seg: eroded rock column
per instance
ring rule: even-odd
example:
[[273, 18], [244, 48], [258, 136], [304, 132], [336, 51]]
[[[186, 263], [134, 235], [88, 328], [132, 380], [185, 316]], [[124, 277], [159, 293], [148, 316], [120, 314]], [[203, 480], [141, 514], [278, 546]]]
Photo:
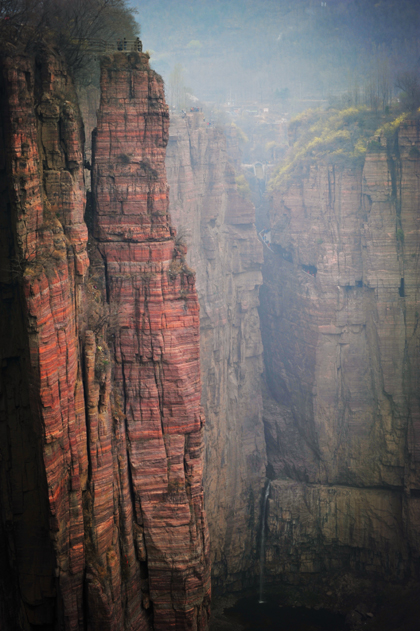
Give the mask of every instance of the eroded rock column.
[[83, 386], [79, 360], [77, 313], [88, 260], [86, 252], [87, 230], [83, 220], [84, 205], [82, 126], [72, 83], [62, 61], [49, 50], [40, 50], [35, 58], [18, 53], [11, 47], [1, 60], [2, 153], [1, 194], [1, 297], [0, 312], [2, 347], [1, 354], [2, 370], [0, 392], [1, 493], [2, 519], [6, 533], [4, 550], [8, 558], [10, 581], [6, 581], [6, 591], [16, 582], [19, 605], [9, 607], [12, 620], [22, 605], [19, 628], [53, 624], [55, 620], [63, 620], [67, 629], [78, 629], [83, 616], [84, 531], [82, 505], [82, 490], [86, 480], [88, 466], [84, 414]]
[[164, 101], [163, 82], [149, 67], [146, 54], [120, 54], [104, 59], [101, 73], [101, 100], [93, 151], [93, 188], [95, 207], [95, 235], [105, 264], [107, 298], [112, 319], [108, 325], [110, 356], [114, 362], [113, 383], [113, 418], [115, 435], [118, 441], [118, 458], [115, 471], [122, 486], [127, 482], [128, 502], [121, 516], [123, 533], [127, 528], [136, 544], [123, 547], [129, 572], [139, 559], [141, 580], [150, 586], [143, 597], [143, 608], [153, 607], [153, 628], [162, 631], [170, 629], [206, 629], [209, 612], [210, 582], [209, 541], [203, 502], [202, 478], [204, 417], [200, 403], [201, 389], [199, 358], [199, 311], [194, 272], [185, 264], [185, 247], [178, 243], [169, 222], [165, 158], [169, 122], [168, 109]]

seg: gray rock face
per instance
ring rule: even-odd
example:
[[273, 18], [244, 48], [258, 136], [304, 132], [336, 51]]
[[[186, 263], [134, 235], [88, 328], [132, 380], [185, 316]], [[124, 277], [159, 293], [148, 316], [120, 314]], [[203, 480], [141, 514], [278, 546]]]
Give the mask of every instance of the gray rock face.
[[262, 368], [262, 349], [258, 310], [258, 294], [261, 283], [262, 248], [254, 226], [254, 209], [251, 203], [237, 195], [235, 173], [227, 158], [225, 137], [222, 131], [202, 124], [200, 112], [182, 118], [174, 116], [171, 122], [166, 164], [170, 193], [170, 211], [173, 222], [188, 243], [188, 262], [195, 271], [200, 304], [201, 364], [204, 408], [207, 420], [205, 436], [206, 449], [205, 494], [212, 548], [213, 589], [241, 589], [252, 579], [256, 556], [256, 542], [260, 519], [260, 501], [265, 478], [266, 457], [262, 418], [261, 376]]
[[364, 166], [353, 170], [321, 165], [312, 168], [306, 178], [274, 194], [271, 215], [273, 253], [268, 253], [261, 296], [261, 313], [268, 388], [266, 393], [264, 411], [269, 467], [274, 479], [270, 502], [268, 549], [271, 576], [345, 567], [396, 577], [416, 572], [413, 565], [419, 559], [420, 427], [418, 386], [419, 380], [419, 187], [420, 164], [418, 159], [419, 131], [414, 121], [400, 129], [397, 143], [390, 148], [382, 137], [382, 149], [367, 154]]

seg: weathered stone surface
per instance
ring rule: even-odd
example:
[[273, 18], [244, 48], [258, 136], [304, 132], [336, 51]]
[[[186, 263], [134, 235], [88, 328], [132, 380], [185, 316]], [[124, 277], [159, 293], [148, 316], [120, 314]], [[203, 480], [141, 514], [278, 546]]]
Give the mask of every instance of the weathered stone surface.
[[[73, 86], [62, 61], [48, 49], [33, 59], [23, 55], [2, 58], [1, 93], [0, 228], [1, 284], [0, 487], [2, 510], [0, 532], [0, 624], [6, 629], [33, 629], [55, 624], [67, 630], [86, 629], [187, 629], [206, 630], [209, 613], [210, 583], [209, 544], [202, 490], [203, 417], [200, 401], [198, 302], [193, 272], [184, 264], [185, 247], [176, 245], [167, 214], [168, 195], [164, 163], [168, 121], [161, 80], [148, 68], [147, 56], [117, 56], [104, 64], [103, 95], [96, 144], [95, 169], [98, 245], [91, 239], [89, 245], [92, 267], [87, 277], [87, 230], [84, 223], [83, 130]], [[130, 159], [119, 159], [123, 150], [130, 151]]]
[[402, 565], [407, 563], [408, 549], [401, 534], [403, 527], [401, 494], [396, 491], [388, 490], [365, 489], [341, 486], [307, 485], [297, 482], [275, 480], [271, 486], [267, 524], [270, 537], [270, 545], [266, 551], [267, 570], [273, 575], [281, 573], [293, 582], [297, 574], [311, 574], [323, 571], [334, 571], [344, 567], [358, 572], [383, 574], [385, 568], [389, 576], [402, 578]]
[[[335, 568], [348, 564], [394, 577], [417, 571], [411, 562], [418, 563], [417, 510], [419, 487], [419, 340], [418, 325], [419, 162], [413, 147], [419, 147], [418, 123], [407, 123], [400, 129], [394, 146], [382, 139], [383, 150], [368, 154], [363, 168], [351, 170], [318, 165], [300, 183], [274, 193], [272, 205], [272, 237], [274, 254], [267, 251], [261, 313], [268, 388], [264, 412], [269, 464], [273, 477], [295, 480], [274, 483], [268, 546], [276, 547], [270, 572], [292, 571], [299, 572], [300, 563], [291, 562], [305, 551], [307, 567], [327, 567], [320, 559], [331, 543], [324, 527], [335, 522]], [[282, 510], [294, 515], [289, 525], [273, 526]], [[351, 532], [353, 527], [371, 534], [368, 540]], [[382, 532], [382, 514], [387, 534]]]
[[209, 612], [210, 579], [209, 540], [203, 501], [202, 466], [204, 416], [200, 403], [201, 391], [199, 361], [199, 311], [194, 274], [184, 262], [185, 247], [177, 245], [168, 218], [168, 192], [165, 169], [165, 158], [169, 121], [161, 78], [148, 68], [148, 56], [140, 54], [117, 54], [102, 61], [101, 100], [93, 150], [93, 190], [95, 202], [95, 233], [106, 267], [107, 300], [111, 311], [115, 310], [115, 322], [107, 331], [111, 334], [110, 349], [115, 363], [113, 370], [113, 394], [121, 411], [113, 416], [118, 449], [119, 478], [129, 491], [122, 532], [131, 531], [130, 540], [121, 548], [130, 572], [139, 568], [147, 588], [143, 600], [143, 611], [153, 604], [153, 629], [164, 631], [168, 629], [206, 629]]
[[225, 134], [219, 129], [200, 124], [200, 114], [188, 114], [185, 118], [174, 116], [171, 121], [166, 163], [170, 188], [170, 210], [172, 219], [188, 245], [188, 261], [197, 273], [197, 288], [200, 300], [201, 368], [203, 387], [202, 400], [207, 420], [205, 432], [206, 455], [205, 478], [206, 502], [211, 539], [213, 586], [218, 592], [241, 589], [253, 582], [255, 574], [256, 538], [260, 523], [260, 500], [265, 478], [266, 459], [262, 421], [262, 407], [260, 375], [262, 370], [262, 349], [257, 308], [259, 287], [261, 283], [262, 247], [257, 237], [254, 225], [254, 210], [252, 204], [238, 195], [232, 167], [227, 158]]
[[[83, 221], [84, 193], [82, 162], [82, 127], [71, 83], [62, 62], [45, 50], [36, 60], [23, 56], [5, 56], [2, 60], [2, 112], [5, 152], [2, 191], [2, 251], [4, 255], [2, 270], [2, 342], [2, 411], [2, 491], [3, 521], [6, 525], [11, 571], [16, 573], [24, 612], [22, 628], [53, 623], [58, 615], [66, 621], [66, 629], [77, 629], [82, 618], [84, 551], [83, 537], [82, 488], [86, 479], [88, 465], [82, 380], [80, 371], [76, 316], [81, 294], [81, 286], [88, 262], [86, 251], [87, 231]], [[56, 612], [57, 588], [61, 594], [63, 611]]]

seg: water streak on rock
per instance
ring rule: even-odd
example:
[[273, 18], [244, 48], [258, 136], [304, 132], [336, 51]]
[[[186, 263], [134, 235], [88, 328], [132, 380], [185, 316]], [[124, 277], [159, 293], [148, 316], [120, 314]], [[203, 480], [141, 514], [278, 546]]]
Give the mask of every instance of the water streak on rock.
[[268, 499], [270, 491], [270, 481], [268, 481], [265, 491], [263, 503], [263, 507], [261, 515], [261, 531], [260, 554], [260, 566], [259, 589], [259, 603], [264, 603], [263, 597], [264, 591], [264, 580], [265, 558], [265, 539], [266, 519], [266, 515]]

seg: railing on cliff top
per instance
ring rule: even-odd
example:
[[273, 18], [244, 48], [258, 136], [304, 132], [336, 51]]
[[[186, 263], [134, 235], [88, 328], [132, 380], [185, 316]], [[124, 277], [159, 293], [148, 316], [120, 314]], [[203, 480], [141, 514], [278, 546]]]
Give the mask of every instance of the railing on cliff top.
[[73, 38], [72, 42], [78, 45], [83, 51], [100, 54], [104, 54], [112, 52], [142, 52], [142, 41], [138, 38], [133, 40], [123, 39], [108, 40], [81, 38]]

